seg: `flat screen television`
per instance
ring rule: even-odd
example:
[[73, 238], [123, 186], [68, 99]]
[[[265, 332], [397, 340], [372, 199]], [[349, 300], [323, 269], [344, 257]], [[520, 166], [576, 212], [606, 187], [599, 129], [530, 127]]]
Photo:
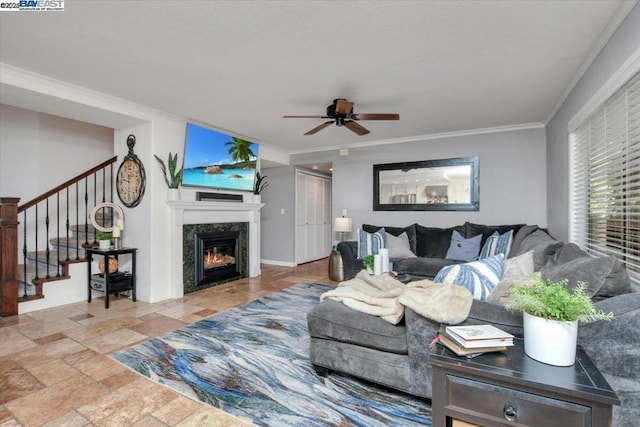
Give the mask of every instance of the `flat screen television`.
[[256, 174], [256, 164], [258, 153], [258, 144], [254, 143], [216, 131], [188, 123], [186, 130], [182, 183], [183, 186], [212, 188], [245, 191], [253, 191]]

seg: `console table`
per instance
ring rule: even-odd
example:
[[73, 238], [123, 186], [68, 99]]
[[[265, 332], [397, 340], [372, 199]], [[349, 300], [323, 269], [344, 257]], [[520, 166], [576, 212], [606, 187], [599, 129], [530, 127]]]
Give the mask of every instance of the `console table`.
[[[109, 249], [104, 250], [96, 248], [87, 248], [86, 253], [88, 269], [87, 284], [88, 282], [88, 302], [91, 302], [93, 290], [105, 293], [105, 308], [109, 309], [109, 294], [127, 291], [132, 291], [132, 300], [136, 302], [136, 258], [137, 248], [131, 248]], [[131, 256], [132, 264], [131, 273], [125, 273], [117, 272], [109, 273], [109, 258], [112, 257], [118, 260], [118, 256], [127, 254]], [[101, 274], [92, 274], [92, 261], [94, 255], [96, 255], [104, 257], [105, 272]]]
[[612, 426], [612, 405], [620, 405], [620, 400], [585, 352], [578, 346], [575, 366], [559, 367], [544, 364], [528, 357], [524, 351], [523, 340], [515, 339], [513, 347], [509, 347], [505, 352], [489, 353], [470, 359], [458, 356], [441, 346], [434, 346], [429, 358], [433, 371], [432, 419], [434, 427], [453, 426], [563, 426]]

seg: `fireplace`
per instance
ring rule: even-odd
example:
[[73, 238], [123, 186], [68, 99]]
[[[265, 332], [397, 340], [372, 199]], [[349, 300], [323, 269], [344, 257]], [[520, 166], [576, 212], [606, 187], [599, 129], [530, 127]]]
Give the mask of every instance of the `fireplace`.
[[195, 285], [199, 287], [203, 285], [241, 277], [240, 269], [241, 261], [240, 243], [241, 233], [238, 231], [222, 232], [212, 231], [214, 232], [196, 233], [194, 238], [195, 270]]
[[212, 223], [186, 224], [182, 226], [183, 235], [182, 242], [182, 276], [183, 294], [187, 294], [192, 292], [219, 285], [242, 278], [248, 277], [248, 268], [250, 260], [249, 251], [249, 223], [245, 222]]

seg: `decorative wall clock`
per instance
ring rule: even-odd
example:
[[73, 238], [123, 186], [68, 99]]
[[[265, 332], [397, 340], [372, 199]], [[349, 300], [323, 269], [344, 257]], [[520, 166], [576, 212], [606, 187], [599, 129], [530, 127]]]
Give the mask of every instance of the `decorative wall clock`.
[[146, 185], [146, 178], [144, 166], [137, 156], [133, 151], [136, 140], [135, 135], [129, 135], [127, 139], [128, 152], [118, 170], [116, 180], [116, 187], [118, 196], [124, 205], [128, 207], [134, 207], [139, 204], [144, 194]]

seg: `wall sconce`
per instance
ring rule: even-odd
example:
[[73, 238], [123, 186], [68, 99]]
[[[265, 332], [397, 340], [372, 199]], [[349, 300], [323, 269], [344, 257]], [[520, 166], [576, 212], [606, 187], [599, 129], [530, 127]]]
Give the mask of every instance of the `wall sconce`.
[[345, 240], [345, 235], [351, 233], [352, 229], [352, 219], [344, 217], [338, 217], [334, 219], [334, 231], [340, 233], [340, 240], [343, 241]]

